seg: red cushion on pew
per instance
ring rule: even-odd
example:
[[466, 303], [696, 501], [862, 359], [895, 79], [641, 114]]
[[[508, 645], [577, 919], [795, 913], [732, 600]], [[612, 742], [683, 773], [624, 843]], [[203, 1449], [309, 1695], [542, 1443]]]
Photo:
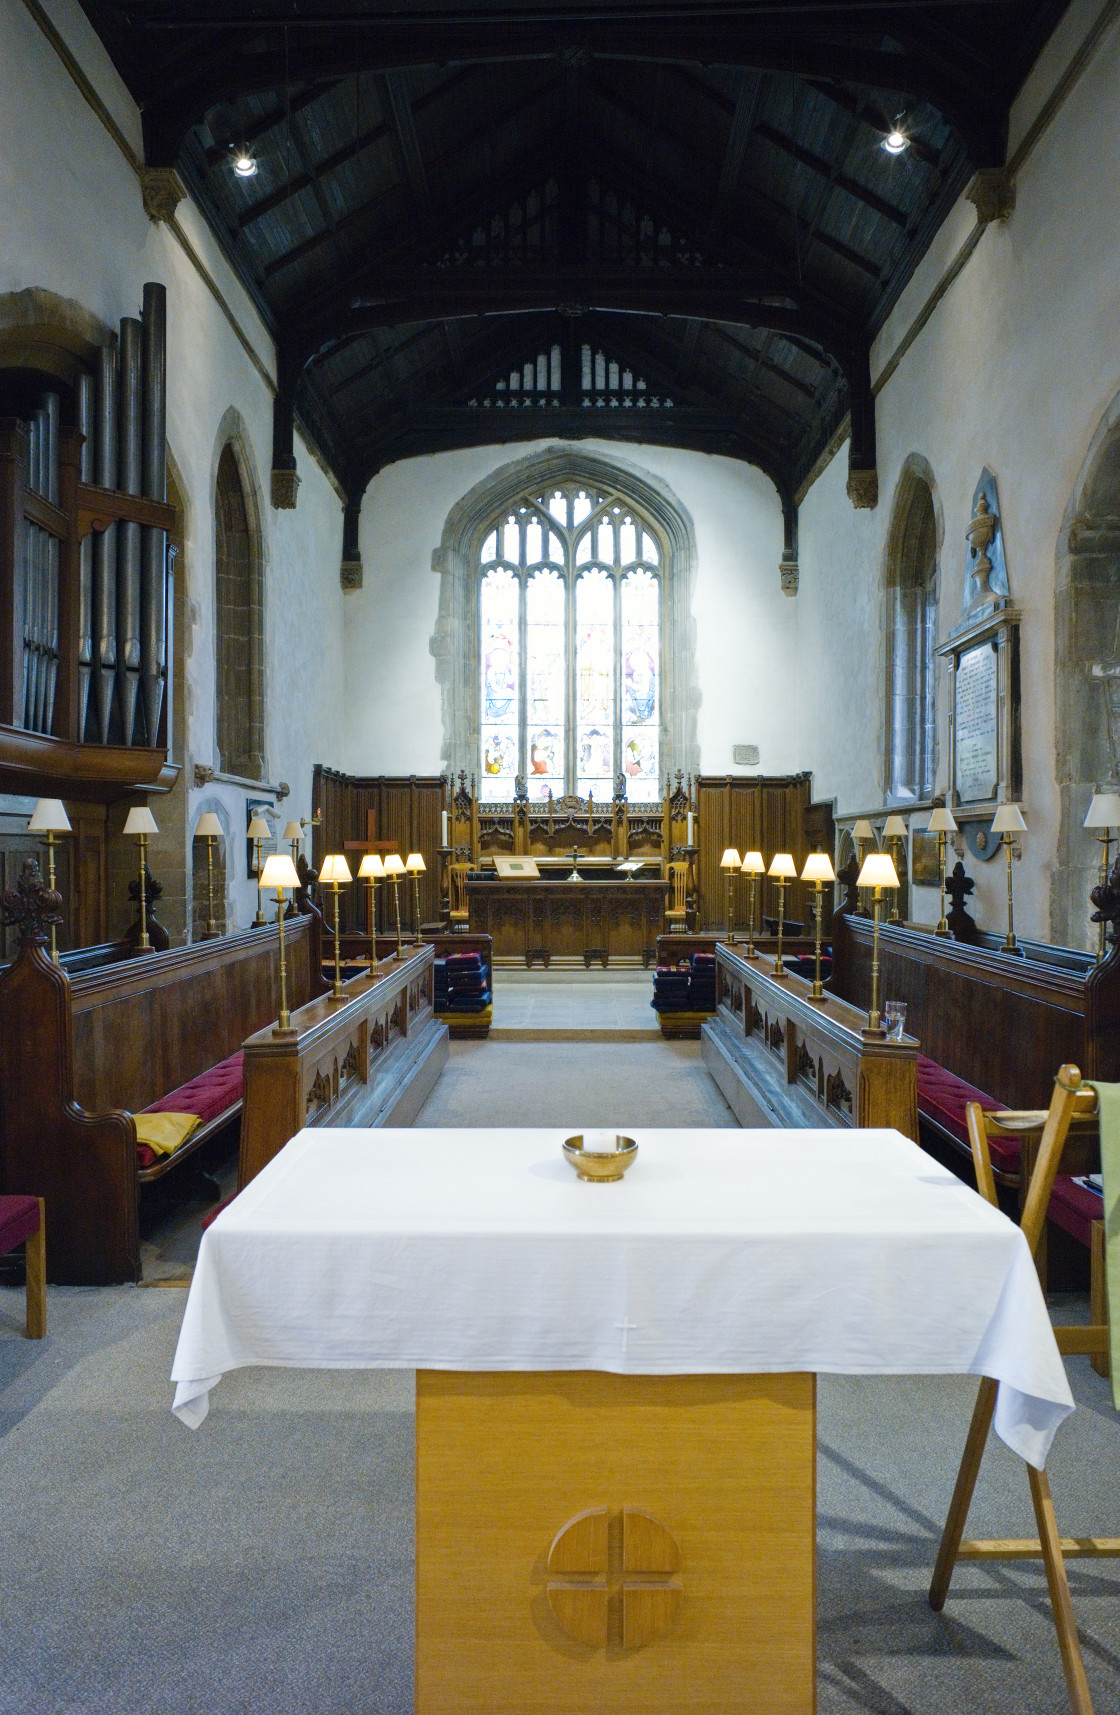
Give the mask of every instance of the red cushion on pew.
[[1101, 1196], [1075, 1183], [1070, 1176], [1058, 1175], [1055, 1180], [1048, 1210], [1049, 1218], [1087, 1248], [1090, 1244], [1090, 1228], [1093, 1220], [1103, 1220], [1104, 1202]]
[[0, 1196], [0, 1254], [5, 1254], [14, 1249], [39, 1230], [40, 1222], [40, 1212], [37, 1198], [29, 1195], [11, 1194]]
[[239, 1052], [207, 1070], [141, 1111], [148, 1112], [169, 1112], [197, 1114], [204, 1125], [243, 1098], [243, 1053]]
[[[986, 1093], [969, 1084], [926, 1056], [919, 1055], [917, 1066], [918, 1110], [928, 1115], [968, 1149], [969, 1143], [965, 1119], [965, 1105], [974, 1100], [987, 1112], [996, 1111], [1004, 1105]], [[1017, 1173], [1019, 1169], [1020, 1146], [1017, 1138], [991, 1137], [989, 1147], [993, 1167], [998, 1171]]]

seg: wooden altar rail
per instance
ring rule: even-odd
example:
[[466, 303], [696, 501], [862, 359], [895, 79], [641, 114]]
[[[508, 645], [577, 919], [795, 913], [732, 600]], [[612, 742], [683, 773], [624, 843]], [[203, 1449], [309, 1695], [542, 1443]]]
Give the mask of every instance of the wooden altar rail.
[[[43, 1196], [47, 1203], [48, 1278], [62, 1284], [108, 1284], [140, 1278], [138, 1207], [142, 1179], [133, 1114], [238, 1051], [244, 1038], [275, 1017], [278, 1005], [278, 936], [270, 926], [178, 949], [122, 960], [70, 978], [37, 946], [24, 948], [15, 962], [0, 973], [0, 1190]], [[296, 1006], [321, 993], [319, 918], [313, 911], [290, 920], [286, 927], [289, 996]], [[209, 1133], [207, 1127], [176, 1159], [189, 1157]]]
[[240, 1144], [239, 1189], [243, 1188], [301, 1128], [318, 1126], [367, 1128], [410, 1125], [432, 1089], [448, 1057], [448, 1030], [433, 1014], [433, 947], [412, 947], [400, 963], [391, 957], [379, 962], [377, 977], [356, 976], [343, 985], [344, 1000], [321, 997], [291, 1013], [292, 1034], [276, 1035], [271, 1028], [257, 1032], [244, 1043], [245, 1092]]
[[[924, 1054], [1012, 1109], [1034, 1109], [1048, 1106], [1055, 1070], [1064, 1063], [1077, 1063], [1087, 1078], [1120, 1079], [1120, 953], [1087, 971], [1022, 958], [904, 926], [882, 925], [880, 936], [880, 998], [901, 1000], [907, 1004], [907, 1031], [919, 1039]], [[838, 912], [833, 921], [834, 962], [830, 990], [859, 1007], [869, 1002], [872, 924], [869, 919]]]
[[810, 1001], [811, 983], [788, 973], [783, 981], [773, 978], [773, 959], [750, 960], [736, 948], [721, 943], [717, 948], [717, 1013], [702, 1029], [702, 1054], [705, 1063], [743, 1127], [892, 1127], [917, 1142], [917, 1041], [908, 1035], [900, 1043], [864, 1034], [868, 1015], [834, 998], [823, 1003]]

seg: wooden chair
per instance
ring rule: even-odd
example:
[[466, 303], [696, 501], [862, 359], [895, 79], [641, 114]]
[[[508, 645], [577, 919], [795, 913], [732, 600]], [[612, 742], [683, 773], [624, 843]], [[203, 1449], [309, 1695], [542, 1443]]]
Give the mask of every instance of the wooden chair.
[[469, 933], [469, 908], [466, 884], [470, 865], [461, 863], [452, 863], [449, 867], [449, 919], [452, 933]]
[[28, 1338], [43, 1338], [46, 1332], [46, 1277], [45, 1204], [43, 1199], [28, 1195], [0, 1195], [0, 1255], [9, 1253], [23, 1243], [25, 1250], [25, 1272], [26, 1286], [25, 1331]]
[[665, 915], [669, 933], [686, 933], [688, 928], [688, 906], [687, 902], [689, 866], [688, 862], [670, 862], [668, 868], [671, 890]]
[[[992, 1378], [982, 1378], [929, 1592], [930, 1606], [942, 1610], [957, 1560], [1043, 1559], [1071, 1708], [1075, 1715], [1092, 1715], [1092, 1705], [1073, 1613], [1065, 1561], [1067, 1557], [1087, 1558], [1120, 1556], [1120, 1538], [1064, 1538], [1059, 1535], [1047, 1473], [1026, 1467], [1040, 1536], [1032, 1539], [961, 1540], [994, 1412], [998, 1385]], [[1024, 1141], [1022, 1180], [1024, 1190], [1021, 1225], [1033, 1258], [1037, 1258], [1055, 1177], [1059, 1171], [1084, 1172], [1087, 1140], [1083, 1129], [1071, 1140], [1071, 1123], [1089, 1121], [1096, 1113], [1096, 1092], [1083, 1087], [1078, 1067], [1066, 1064], [1059, 1070], [1049, 1111], [987, 1113], [976, 1103], [967, 1104], [966, 1118], [980, 1194], [998, 1207], [988, 1136], [1001, 1132], [1020, 1135]], [[1102, 1323], [1054, 1328], [1059, 1351], [1065, 1354], [1099, 1354], [1108, 1351], [1108, 1318]]]

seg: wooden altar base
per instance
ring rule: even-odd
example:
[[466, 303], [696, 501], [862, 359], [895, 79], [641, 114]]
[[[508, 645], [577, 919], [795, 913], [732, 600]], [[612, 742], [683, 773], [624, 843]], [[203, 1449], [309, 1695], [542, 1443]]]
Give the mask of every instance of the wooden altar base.
[[427, 1370], [417, 1372], [416, 1715], [811, 1715], [815, 1708], [815, 1378], [808, 1374], [621, 1376], [601, 1372], [459, 1373]]

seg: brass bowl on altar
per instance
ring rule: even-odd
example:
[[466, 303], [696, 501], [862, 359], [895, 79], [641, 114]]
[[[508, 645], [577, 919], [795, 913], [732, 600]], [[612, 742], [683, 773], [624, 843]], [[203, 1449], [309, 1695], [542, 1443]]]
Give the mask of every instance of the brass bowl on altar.
[[610, 1150], [600, 1151], [585, 1149], [583, 1133], [564, 1139], [562, 1147], [564, 1155], [582, 1181], [603, 1183], [619, 1181], [637, 1156], [638, 1146], [634, 1139], [616, 1133], [616, 1147]]

